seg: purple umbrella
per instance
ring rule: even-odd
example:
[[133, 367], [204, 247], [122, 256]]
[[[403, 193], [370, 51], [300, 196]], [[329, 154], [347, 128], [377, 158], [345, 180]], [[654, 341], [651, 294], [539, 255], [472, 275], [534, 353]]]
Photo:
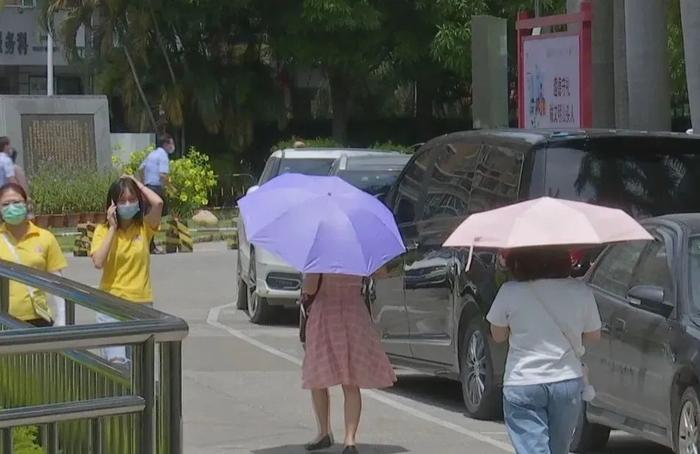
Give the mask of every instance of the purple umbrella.
[[392, 214], [379, 200], [336, 177], [315, 177], [296, 174], [285, 174], [270, 181], [238, 202], [248, 241], [277, 255], [301, 272], [343, 274], [369, 276], [387, 262], [405, 251], [404, 245]]

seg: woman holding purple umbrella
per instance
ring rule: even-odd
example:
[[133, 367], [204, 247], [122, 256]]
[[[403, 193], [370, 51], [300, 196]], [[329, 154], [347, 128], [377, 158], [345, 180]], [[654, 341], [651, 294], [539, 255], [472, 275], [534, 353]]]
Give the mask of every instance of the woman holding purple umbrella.
[[245, 226], [246, 237], [252, 243], [276, 254], [304, 274], [302, 293], [302, 313], [301, 336], [306, 348], [302, 371], [303, 388], [311, 390], [314, 410], [318, 424], [318, 436], [305, 447], [309, 451], [330, 448], [334, 442], [331, 429], [329, 387], [342, 386], [345, 398], [345, 423], [344, 454], [357, 454], [356, 439], [362, 407], [361, 388], [389, 388], [397, 379], [384, 351], [361, 293], [363, 276], [371, 276], [387, 262], [406, 251], [392, 213], [377, 199], [336, 177], [315, 177], [292, 174], [285, 174], [274, 179], [240, 200], [238, 204]]
[[315, 440], [305, 446], [308, 451], [330, 448], [334, 442], [331, 429], [329, 387], [342, 385], [345, 401], [345, 447], [343, 454], [357, 454], [356, 439], [362, 407], [360, 388], [385, 388], [394, 385], [396, 377], [383, 348], [361, 294], [362, 277], [338, 274], [308, 274], [304, 277], [303, 294], [315, 296], [308, 318], [306, 330], [306, 352], [302, 370], [303, 388], [311, 390], [313, 405], [319, 427], [319, 433]]

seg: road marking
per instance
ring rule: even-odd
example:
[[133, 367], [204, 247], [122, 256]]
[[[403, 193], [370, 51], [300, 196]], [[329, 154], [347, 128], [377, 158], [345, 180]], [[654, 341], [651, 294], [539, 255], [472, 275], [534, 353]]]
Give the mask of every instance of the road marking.
[[[431, 415], [427, 413], [400, 402], [379, 392], [370, 390], [368, 391], [363, 390], [363, 395], [369, 398], [412, 416], [484, 443], [500, 449], [509, 453], [515, 453], [510, 444], [497, 440], [487, 436], [482, 433], [467, 429], [459, 425]], [[233, 336], [270, 354], [286, 360], [298, 366], [301, 366], [302, 360], [292, 355], [290, 355], [264, 343], [236, 329], [219, 322], [219, 316], [224, 309], [236, 307], [234, 303], [211, 308], [207, 317], [207, 324], [216, 328], [224, 330]]]

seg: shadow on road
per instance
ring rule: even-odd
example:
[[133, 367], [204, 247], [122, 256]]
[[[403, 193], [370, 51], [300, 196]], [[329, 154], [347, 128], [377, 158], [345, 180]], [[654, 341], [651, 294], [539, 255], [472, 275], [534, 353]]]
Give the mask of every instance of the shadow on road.
[[[359, 444], [357, 446], [359, 451], [364, 454], [395, 454], [408, 453], [409, 451], [405, 448], [393, 445]], [[283, 446], [268, 448], [250, 451], [254, 454], [281, 454], [302, 453], [306, 452], [303, 445], [283, 445]], [[325, 453], [340, 453], [343, 449], [342, 445], [337, 445], [326, 450], [316, 451], [322, 454]]]
[[462, 397], [460, 384], [458, 382], [428, 375], [422, 375], [410, 373], [399, 373], [398, 382], [391, 388], [384, 391], [424, 403], [433, 406], [439, 407], [447, 410], [466, 414]]

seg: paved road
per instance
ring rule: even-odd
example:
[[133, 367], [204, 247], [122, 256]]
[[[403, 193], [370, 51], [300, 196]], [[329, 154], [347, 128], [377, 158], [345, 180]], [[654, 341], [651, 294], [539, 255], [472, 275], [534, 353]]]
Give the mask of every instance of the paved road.
[[[249, 323], [246, 316], [233, 307], [235, 292], [235, 252], [225, 250], [221, 243], [200, 245], [195, 253], [154, 257], [153, 273], [156, 296], [156, 308], [185, 318], [190, 325], [190, 335], [184, 344], [184, 409], [186, 454], [290, 454], [303, 452], [302, 443], [313, 436], [315, 425], [307, 392], [301, 391], [299, 365], [303, 353], [297, 340], [297, 331], [292, 313], [286, 321], [274, 326], [257, 326]], [[360, 433], [361, 452], [369, 454], [432, 453], [449, 454], [453, 453], [498, 454], [512, 452], [502, 423], [477, 421], [467, 418], [463, 413], [459, 386], [455, 383], [400, 370], [398, 384], [392, 390], [365, 393], [365, 406]], [[669, 454], [668, 450], [615, 433], [606, 454]], [[94, 285], [99, 278], [86, 259], [71, 259], [68, 277]], [[336, 435], [342, 439], [342, 400], [337, 391], [333, 395], [333, 421]], [[340, 453], [341, 447], [337, 446], [328, 453]]]

